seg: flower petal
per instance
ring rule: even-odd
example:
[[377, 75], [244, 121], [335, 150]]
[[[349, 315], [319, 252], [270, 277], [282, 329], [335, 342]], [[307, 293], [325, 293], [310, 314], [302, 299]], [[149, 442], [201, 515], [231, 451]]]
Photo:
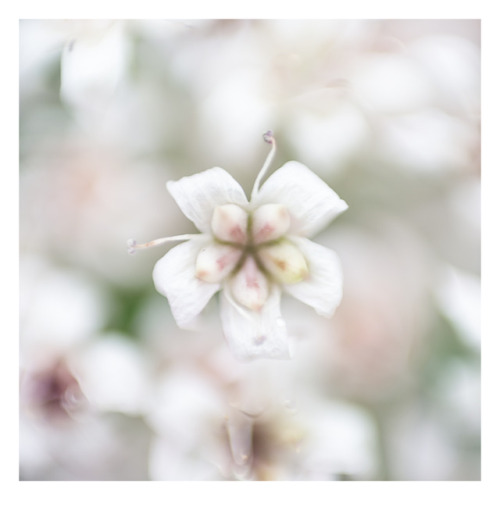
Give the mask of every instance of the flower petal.
[[220, 283], [207, 283], [196, 278], [195, 264], [197, 256], [203, 246], [210, 242], [210, 238], [202, 236], [178, 245], [172, 249], [162, 258], [156, 264], [153, 271], [153, 278], [156, 289], [168, 299], [174, 317], [179, 327], [184, 328], [191, 328], [194, 320], [207, 304], [210, 299], [221, 287]]
[[221, 298], [221, 319], [225, 336], [231, 350], [237, 359], [250, 360], [259, 358], [290, 359], [286, 326], [280, 312], [280, 302], [281, 292], [275, 286], [263, 307], [258, 311], [252, 311], [237, 304], [231, 297], [225, 289]]
[[348, 208], [347, 204], [322, 180], [304, 165], [298, 162], [292, 161], [285, 164], [271, 175], [264, 183], [252, 203], [256, 207], [269, 203], [278, 203], [286, 206], [291, 216], [291, 224], [289, 233], [302, 236], [311, 236], [325, 227], [339, 214]]
[[221, 168], [216, 167], [194, 175], [182, 178], [177, 181], [167, 181], [167, 188], [186, 217], [192, 221], [200, 231], [206, 233], [210, 232], [213, 213], [216, 206], [228, 204], [235, 204], [244, 208], [248, 206], [248, 201], [242, 188], [233, 178], [230, 174]]
[[290, 239], [302, 252], [307, 260], [309, 268], [309, 277], [297, 284], [283, 285], [284, 290], [297, 299], [314, 308], [319, 315], [330, 317], [338, 306], [342, 298], [343, 279], [341, 265], [337, 254], [332, 250], [301, 237], [291, 237]]

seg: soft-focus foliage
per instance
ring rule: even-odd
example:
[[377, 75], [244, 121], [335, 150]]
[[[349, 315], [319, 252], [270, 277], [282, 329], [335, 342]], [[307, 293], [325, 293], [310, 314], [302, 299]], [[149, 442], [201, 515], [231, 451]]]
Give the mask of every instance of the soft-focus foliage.
[[[211, 21], [27, 21], [20, 22], [20, 226], [21, 232], [20, 479], [75, 480], [472, 480], [480, 478], [480, 27], [478, 21]], [[178, 329], [165, 299], [154, 290], [151, 271], [166, 249], [155, 249], [128, 256], [125, 242], [132, 237], [140, 241], [194, 231], [165, 188], [165, 182], [220, 165], [249, 191], [267, 150], [261, 135], [271, 128], [278, 144], [274, 170], [290, 159], [302, 162], [329, 184], [350, 207], [315, 240], [339, 253], [344, 274], [344, 298], [331, 320], [287, 297], [281, 303], [291, 338], [293, 359], [240, 362], [232, 357], [223, 338], [215, 298], [204, 311], [198, 332]]]

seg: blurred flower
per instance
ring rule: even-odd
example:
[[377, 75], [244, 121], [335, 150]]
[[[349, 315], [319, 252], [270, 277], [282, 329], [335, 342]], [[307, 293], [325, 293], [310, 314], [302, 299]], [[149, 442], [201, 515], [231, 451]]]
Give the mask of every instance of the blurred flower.
[[285, 324], [280, 312], [281, 289], [311, 306], [322, 316], [331, 316], [342, 297], [342, 275], [337, 254], [304, 238], [314, 235], [347, 208], [347, 204], [309, 169], [297, 162], [289, 162], [274, 173], [260, 190], [260, 184], [275, 152], [275, 140], [269, 132], [263, 137], [273, 147], [255, 182], [249, 202], [239, 184], [224, 170], [216, 168], [167, 184], [168, 189], [186, 216], [202, 231], [202, 235], [183, 235], [164, 238], [140, 245], [130, 241], [130, 251], [173, 241], [189, 240], [167, 253], [155, 266], [153, 277], [157, 290], [168, 298], [175, 318], [180, 327], [189, 328], [214, 294], [223, 289], [221, 316], [226, 338], [237, 358], [247, 359], [263, 357], [289, 358], [289, 351]]
[[133, 351], [133, 344], [111, 335], [101, 336], [110, 308], [110, 302], [98, 283], [93, 282], [91, 277], [79, 271], [58, 267], [34, 254], [23, 258], [20, 265], [20, 334], [20, 473], [21, 479], [70, 480], [145, 479], [148, 428], [130, 416], [138, 413], [148, 394], [139, 386], [145, 385], [139, 354]]
[[84, 404], [84, 398], [78, 381], [69, 366], [67, 361], [62, 355], [48, 363], [45, 367], [24, 372], [21, 376], [21, 387], [23, 407], [32, 410], [36, 415], [49, 421], [62, 420], [75, 414]]
[[[121, 146], [77, 133], [73, 133], [60, 140], [57, 146], [48, 149], [41, 144], [36, 148], [39, 158], [25, 166], [21, 183], [21, 235], [24, 248], [35, 250], [45, 255], [65, 256], [69, 264], [77, 269], [85, 270], [115, 284], [121, 284], [129, 288], [144, 283], [143, 276], [150, 264], [141, 260], [123, 262], [123, 248], [122, 243], [133, 228], [141, 234], [156, 231], [164, 223], [176, 224], [181, 215], [174, 212], [174, 202], [168, 196], [166, 202], [158, 193], [158, 188], [164, 180], [164, 175], [173, 173], [166, 163], [159, 164], [128, 159]], [[149, 205], [151, 216], [146, 216], [138, 206]]]
[[372, 418], [362, 409], [342, 401], [334, 401], [316, 393], [313, 388], [307, 388], [307, 395], [293, 402], [277, 403], [256, 414], [234, 409], [229, 414], [226, 427], [229, 446], [231, 451], [231, 474], [241, 480], [311, 480], [370, 479], [375, 472], [376, 431]]
[[[152, 388], [152, 403], [145, 419], [155, 433], [149, 458], [150, 475], [153, 480], [308, 480], [371, 479], [376, 469], [376, 430], [371, 416], [363, 409], [344, 401], [332, 399], [319, 392], [314, 382], [303, 379], [302, 367], [280, 361], [260, 360], [252, 364], [240, 364], [234, 359], [225, 359], [223, 365], [213, 364], [214, 357], [205, 357], [207, 361], [184, 359], [169, 370], [159, 374]], [[297, 390], [291, 390], [291, 380], [297, 384]]]

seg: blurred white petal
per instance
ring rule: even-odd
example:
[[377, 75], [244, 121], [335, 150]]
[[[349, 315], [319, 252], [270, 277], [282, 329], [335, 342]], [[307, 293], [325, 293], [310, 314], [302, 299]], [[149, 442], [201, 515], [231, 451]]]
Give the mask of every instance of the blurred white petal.
[[399, 164], [415, 172], [433, 172], [437, 174], [441, 172], [466, 168], [471, 162], [473, 148], [477, 140], [477, 132], [461, 120], [446, 113], [440, 109], [427, 108], [423, 110], [391, 118], [381, 123], [379, 139], [379, 153], [390, 162]]
[[430, 103], [433, 95], [432, 88], [427, 77], [421, 68], [411, 57], [400, 54], [371, 54], [360, 59], [354, 67], [350, 78], [356, 98], [360, 101], [362, 106], [371, 112], [386, 114], [405, 112], [417, 109]]
[[440, 34], [422, 37], [409, 45], [409, 51], [412, 57], [418, 62], [434, 84], [436, 92], [440, 97], [439, 102], [446, 108], [456, 108], [461, 111], [477, 113], [480, 103], [480, 51], [479, 46], [467, 39], [451, 35]]
[[156, 264], [153, 271], [153, 278], [156, 289], [168, 299], [174, 317], [179, 327], [188, 328], [193, 325], [193, 321], [205, 307], [210, 299], [220, 288], [220, 283], [206, 283], [196, 278], [196, 258], [202, 247], [210, 242], [210, 237], [200, 236], [192, 240], [178, 245], [172, 249], [162, 258]]
[[343, 275], [339, 259], [336, 253], [330, 249], [304, 238], [296, 237], [291, 237], [292, 242], [300, 249], [306, 258], [309, 269], [309, 275], [305, 280], [299, 283], [284, 286], [284, 290], [294, 297], [306, 304], [312, 306], [318, 314], [327, 317], [331, 316], [339, 304], [342, 298]]
[[148, 399], [149, 387], [145, 370], [142, 350], [130, 340], [123, 336], [116, 334], [109, 334], [101, 337], [84, 351], [78, 363], [80, 369], [77, 373], [80, 385], [86, 397], [93, 406], [105, 411], [116, 411], [131, 414], [141, 414], [144, 410]]
[[314, 165], [316, 169], [326, 176], [344, 168], [347, 163], [358, 157], [369, 136], [369, 124], [359, 106], [344, 100], [338, 102], [334, 100], [333, 89], [329, 89], [310, 95], [304, 104], [310, 100], [316, 101], [324, 97], [326, 101], [319, 109], [309, 110], [305, 108], [302, 112], [292, 114], [286, 134], [293, 146], [299, 159], [306, 164]]
[[111, 103], [119, 83], [125, 74], [128, 58], [128, 45], [121, 23], [111, 23], [104, 29], [98, 28], [87, 35], [83, 34], [67, 44], [63, 52], [61, 67], [61, 96], [63, 100], [81, 110], [101, 110]]
[[276, 287], [271, 292], [265, 304], [259, 311], [254, 311], [238, 306], [230, 299], [225, 291], [221, 300], [221, 319], [225, 336], [232, 352], [238, 358], [244, 360], [260, 358], [286, 359], [290, 358], [286, 326], [280, 311], [280, 291]]
[[453, 324], [457, 332], [463, 340], [474, 347], [479, 348], [481, 344], [481, 282], [479, 277], [456, 269], [451, 267], [443, 268], [442, 276], [439, 279], [439, 284], [436, 289], [436, 293], [440, 307]]
[[151, 407], [147, 415], [148, 422], [157, 433], [167, 436], [188, 448], [198, 443], [200, 435], [205, 436], [211, 431], [212, 422], [222, 420], [225, 414], [225, 403], [221, 391], [215, 386], [207, 376], [190, 368], [177, 364], [162, 376], [154, 390]]
[[207, 457], [203, 452], [199, 453], [200, 448], [191, 449], [187, 449], [169, 438], [159, 438], [154, 439], [151, 445], [149, 455], [149, 473], [151, 480], [160, 481], [209, 481], [226, 480], [222, 476], [218, 465]]
[[264, 183], [258, 192], [253, 204], [259, 206], [270, 203], [281, 204], [287, 208], [291, 216], [290, 234], [297, 234], [303, 236], [311, 236], [325, 227], [339, 214], [347, 209], [347, 204], [322, 180], [304, 165], [298, 162], [292, 161], [285, 164], [271, 175]]
[[210, 233], [212, 217], [215, 207], [227, 204], [234, 204], [244, 207], [249, 204], [242, 188], [231, 175], [221, 168], [213, 168], [197, 174], [174, 181], [167, 182], [167, 188], [186, 217], [190, 219], [202, 233]]
[[417, 403], [400, 407], [393, 415], [391, 423], [391, 430], [388, 434], [388, 448], [391, 458], [392, 476], [394, 480], [430, 481], [437, 480], [454, 480], [453, 473], [459, 470], [459, 450], [457, 445], [452, 445], [450, 439], [447, 426], [447, 420], [443, 419], [436, 408], [423, 410]]
[[106, 314], [109, 310], [109, 302], [96, 284], [88, 277], [76, 271], [55, 268], [44, 260], [24, 255], [20, 265], [21, 286], [20, 293], [20, 322], [22, 337], [21, 347], [24, 353], [30, 352], [32, 356], [49, 346], [56, 351], [72, 348], [84, 341], [102, 327], [105, 321]]
[[350, 475], [355, 479], [371, 479], [376, 472], [376, 462], [377, 442], [376, 427], [372, 418], [360, 408], [340, 401], [327, 401], [317, 398], [304, 400], [304, 407], [299, 407], [298, 413], [303, 418], [307, 429], [304, 443], [301, 452], [303, 456], [302, 469], [308, 480], [331, 480], [342, 474]]
[[[210, 68], [210, 73], [196, 83], [201, 91], [199, 113], [201, 143], [209, 147], [209, 152], [212, 157], [223, 157], [227, 164], [236, 165], [236, 164], [251, 165], [261, 150], [260, 143], [249, 143], [248, 138], [255, 138], [268, 128], [273, 118], [272, 107], [261, 95], [263, 85], [262, 74], [246, 65], [242, 67], [242, 55], [235, 55], [234, 42], [226, 48], [233, 57], [234, 64], [226, 63], [224, 75], [214, 75], [213, 71], [224, 65], [218, 61], [213, 61], [209, 58], [203, 68]], [[254, 53], [254, 47], [243, 44], [241, 53]], [[196, 56], [201, 52], [197, 48]], [[214, 84], [213, 88], [209, 85]]]
[[220, 389], [203, 373], [177, 365], [161, 377], [152, 397], [152, 403], [146, 419], [149, 424], [158, 436], [153, 440], [149, 460], [150, 475], [153, 480], [220, 480], [218, 464], [223, 463], [226, 450], [221, 443], [222, 429], [227, 406]]

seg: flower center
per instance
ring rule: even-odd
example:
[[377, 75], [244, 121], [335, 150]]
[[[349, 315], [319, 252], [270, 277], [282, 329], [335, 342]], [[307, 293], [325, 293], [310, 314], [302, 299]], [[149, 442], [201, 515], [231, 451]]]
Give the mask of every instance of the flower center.
[[202, 249], [197, 256], [196, 265], [196, 276], [201, 280], [207, 282], [219, 282], [229, 277], [230, 288], [237, 301], [246, 307], [255, 310], [260, 309], [268, 297], [270, 283], [293, 284], [304, 280], [308, 274], [308, 265], [302, 252], [285, 237], [290, 225], [290, 215], [287, 208], [280, 204], [266, 204], [259, 207], [252, 213], [248, 213], [240, 206], [233, 204], [225, 204], [214, 209], [211, 222], [211, 228], [215, 241]]

